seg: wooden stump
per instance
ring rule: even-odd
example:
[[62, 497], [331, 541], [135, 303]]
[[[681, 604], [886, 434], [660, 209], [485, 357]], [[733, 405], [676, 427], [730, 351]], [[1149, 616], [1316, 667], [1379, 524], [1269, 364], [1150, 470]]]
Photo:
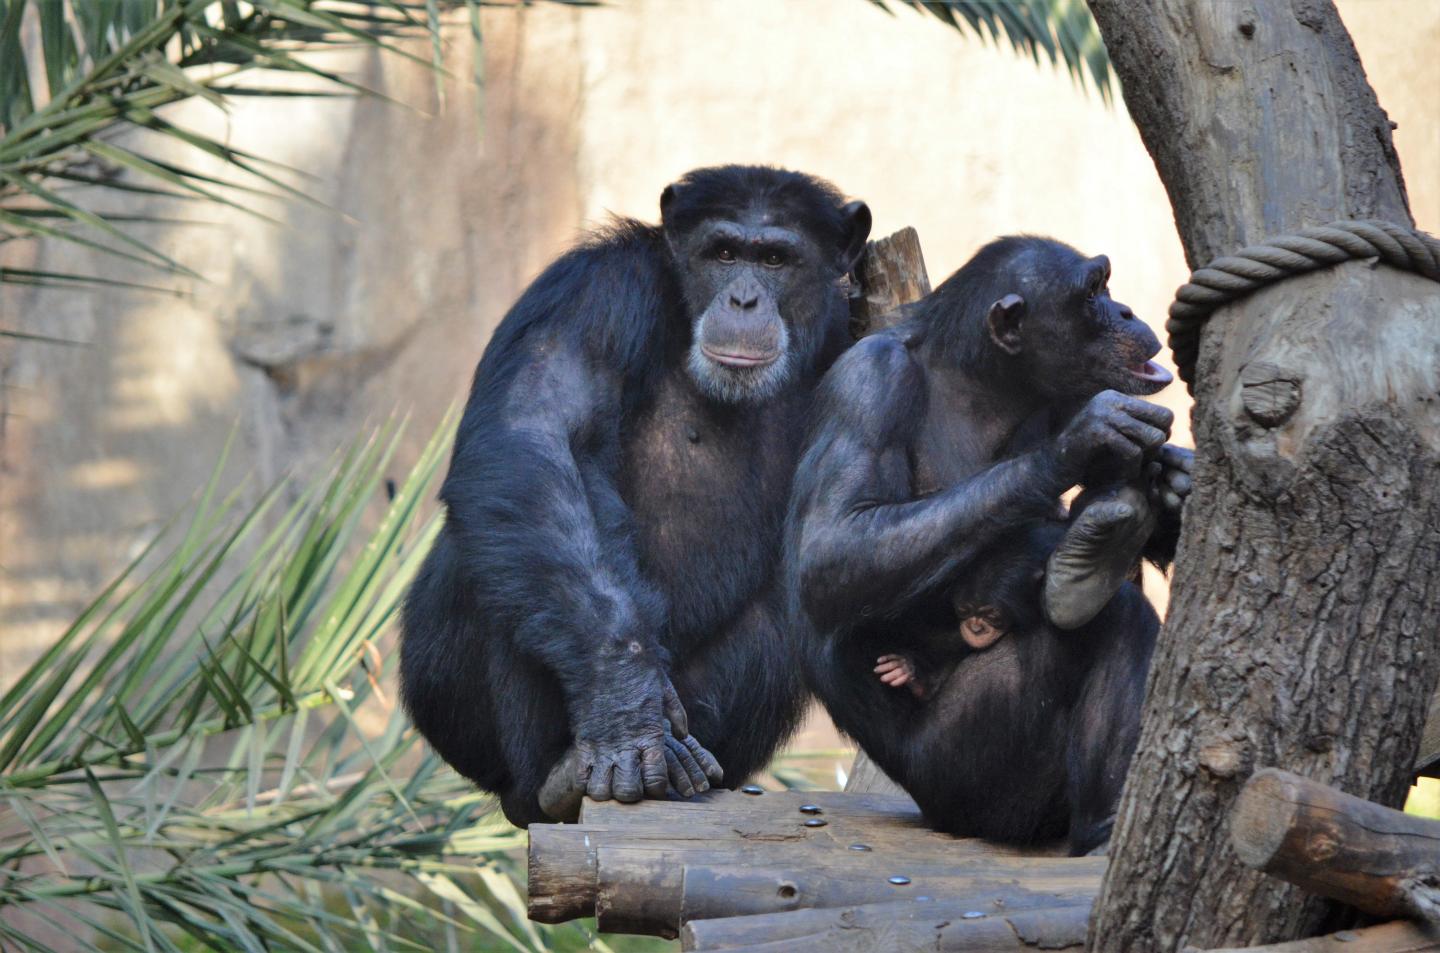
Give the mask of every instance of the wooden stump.
[[1251, 777], [1240, 794], [1231, 814], [1231, 841], [1242, 862], [1319, 895], [1335, 899], [1382, 918], [1408, 917], [1440, 923], [1440, 822], [1415, 817], [1343, 793], [1326, 786], [1277, 769], [1263, 769]]

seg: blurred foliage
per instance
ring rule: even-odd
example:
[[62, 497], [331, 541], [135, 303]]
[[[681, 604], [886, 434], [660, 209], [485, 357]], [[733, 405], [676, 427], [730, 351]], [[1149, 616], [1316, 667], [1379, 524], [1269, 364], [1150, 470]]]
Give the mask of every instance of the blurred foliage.
[[399, 430], [388, 425], [336, 461], [330, 474], [281, 507], [285, 486], [276, 486], [247, 508], [218, 490], [222, 460], [182, 531], [172, 525], [101, 594], [0, 700], [0, 948], [45, 951], [63, 937], [85, 936], [114, 950], [391, 950], [478, 949], [604, 948], [583, 926], [543, 927], [528, 922], [513, 853], [524, 846], [524, 834], [507, 825], [490, 800], [442, 764], [418, 739], [381, 687], [387, 661], [376, 647], [440, 523], [420, 513], [421, 501], [447, 452], [455, 418], [449, 417], [367, 534], [361, 514], [383, 495], [383, 479]]
[[[1062, 63], [1077, 85], [1086, 89], [1085, 75], [1107, 105], [1113, 101], [1114, 80], [1104, 42], [1084, 0], [888, 0], [926, 12], [961, 32], [972, 32], [997, 44], [1002, 37], [1019, 52], [1029, 55], [1038, 66], [1042, 51], [1052, 64]], [[888, 11], [887, 0], [871, 0], [875, 6]]]

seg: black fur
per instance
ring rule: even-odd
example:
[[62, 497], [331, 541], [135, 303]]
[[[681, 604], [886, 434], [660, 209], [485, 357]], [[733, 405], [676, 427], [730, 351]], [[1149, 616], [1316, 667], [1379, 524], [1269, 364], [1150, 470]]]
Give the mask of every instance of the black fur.
[[[788, 520], [786, 564], [790, 609], [809, 683], [839, 726], [916, 799], [929, 821], [942, 831], [1027, 843], [1066, 836], [1077, 854], [1103, 843], [1136, 739], [1145, 675], [1159, 619], [1139, 589], [1128, 582], [1094, 621], [1073, 633], [1053, 630], [1039, 611], [1038, 575], [1064, 528], [1059, 496], [1077, 482], [1137, 479], [1144, 464], [1142, 448], [1115, 429], [1131, 429], [1150, 454], [1163, 442], [1169, 412], [1106, 388], [1149, 394], [1157, 387], [1129, 372], [1159, 351], [1153, 334], [1107, 294], [1108, 260], [1084, 258], [1058, 241], [1018, 236], [993, 242], [927, 298], [908, 308], [907, 320], [852, 347], [821, 382], [814, 423], [797, 473]], [[973, 652], [960, 641], [953, 601], [957, 593], [1006, 608], [1016, 629], [985, 651]], [[898, 648], [917, 651], [931, 688], [923, 699], [881, 683], [873, 671], [877, 658]]]
[[[535, 795], [559, 757], [578, 739], [604, 752], [643, 749], [660, 738], [662, 686], [671, 679], [688, 712], [690, 732], [717, 755], [730, 785], [763, 767], [797, 723], [805, 694], [793, 666], [774, 664], [785, 651], [777, 573], [785, 500], [812, 386], [846, 343], [846, 303], [839, 283], [868, 232], [869, 212], [816, 178], [769, 168], [727, 166], [693, 172], [665, 191], [660, 227], [622, 219], [557, 260], [531, 284], [498, 327], [478, 366], [444, 486], [445, 524], [404, 605], [401, 656], [402, 697], [416, 725], [443, 757], [480, 787], [498, 793], [507, 816], [521, 826], [543, 818]], [[758, 308], [724, 312], [727, 333], [744, 334], [765, 320], [783, 322], [785, 372], [770, 389], [748, 393], [745, 368], [715, 366], [733, 400], [717, 399], [687, 362], [705, 318], [731, 306], [724, 283], [743, 273], [762, 299]], [[781, 268], [697, 257], [691, 237], [719, 221], [740, 229], [787, 229], [798, 257]]]

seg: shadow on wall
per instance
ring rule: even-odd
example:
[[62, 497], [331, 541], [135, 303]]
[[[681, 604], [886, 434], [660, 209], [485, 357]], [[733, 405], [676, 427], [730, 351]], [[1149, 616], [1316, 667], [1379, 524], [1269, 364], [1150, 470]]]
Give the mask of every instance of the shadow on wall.
[[[449, 404], [463, 397], [473, 366], [492, 328], [532, 274], [574, 235], [580, 214], [572, 117], [580, 95], [576, 16], [555, 11], [486, 10], [486, 137], [482, 149], [468, 30], [451, 30], [446, 103], [438, 116], [433, 74], [398, 60], [367, 53], [328, 54], [331, 66], [413, 109], [375, 99], [239, 100], [226, 116], [199, 102], [182, 106], [181, 121], [213, 129], [232, 143], [315, 175], [298, 184], [334, 209], [242, 197], [242, 202], [282, 222], [278, 226], [233, 209], [118, 194], [105, 197], [107, 209], [208, 221], [210, 225], [146, 226], [145, 239], [203, 274], [207, 282], [171, 280], [68, 246], [37, 242], [6, 253], [6, 263], [182, 287], [187, 296], [0, 288], [6, 326], [86, 343], [80, 348], [9, 342], [0, 346], [0, 473], [0, 686], [10, 681], [207, 480], [232, 429], [239, 431], [224, 482], [232, 487], [251, 474], [250, 495], [284, 474], [315, 475], [335, 452], [383, 417], [420, 410], [394, 465], [406, 468]], [[185, 163], [233, 177], [186, 154]]]

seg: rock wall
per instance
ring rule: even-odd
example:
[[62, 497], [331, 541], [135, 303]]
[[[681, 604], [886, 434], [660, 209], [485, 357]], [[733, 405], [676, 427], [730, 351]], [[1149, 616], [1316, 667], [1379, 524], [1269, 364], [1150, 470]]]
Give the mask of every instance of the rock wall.
[[[483, 105], [469, 80], [472, 46], [463, 25], [448, 31], [447, 61], [454, 75], [439, 103], [433, 75], [409, 62], [362, 53], [328, 54], [333, 65], [410, 108], [379, 99], [239, 102], [225, 115], [202, 103], [180, 106], [179, 117], [314, 176], [298, 184], [331, 207], [246, 198], [247, 207], [280, 220], [278, 226], [239, 209], [110, 196], [107, 208], [195, 219], [203, 224], [147, 227], [147, 238], [204, 274], [205, 282], [167, 281], [184, 296], [0, 288], [0, 325], [83, 342], [79, 347], [0, 342], [0, 685], [8, 681], [207, 478], [232, 427], [240, 439], [225, 478], [257, 488], [285, 473], [313, 474], [363, 427], [396, 412], [413, 418], [408, 441], [394, 464], [400, 473], [449, 404], [462, 398], [488, 334], [527, 281], [585, 228], [611, 212], [653, 220], [661, 187], [691, 166], [730, 161], [768, 162], [813, 171], [872, 204], [878, 234], [915, 224], [937, 282], [990, 236], [1017, 231], [1048, 233], [1115, 260], [1114, 291], [1156, 325], [1185, 270], [1166, 197], [1124, 108], [1108, 108], [1065, 75], [901, 9], [891, 16], [859, 0], [620, 0], [603, 7], [485, 8]], [[1345, 0], [1341, 6], [1397, 132], [1416, 217], [1430, 230], [1440, 229], [1439, 4], [1399, 0]], [[126, 280], [158, 280], [127, 265], [49, 243], [13, 243], [0, 252], [0, 264], [87, 270]]]

